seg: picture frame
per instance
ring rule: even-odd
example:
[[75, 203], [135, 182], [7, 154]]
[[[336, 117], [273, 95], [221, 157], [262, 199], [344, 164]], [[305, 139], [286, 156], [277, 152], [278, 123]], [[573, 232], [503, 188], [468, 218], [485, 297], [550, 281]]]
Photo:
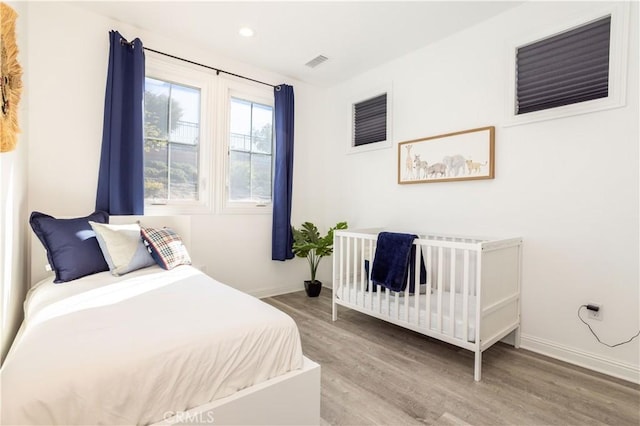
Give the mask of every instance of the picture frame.
[[490, 179], [494, 179], [495, 175], [494, 155], [495, 135], [495, 126], [488, 126], [400, 142], [398, 146], [398, 184], [428, 183]]

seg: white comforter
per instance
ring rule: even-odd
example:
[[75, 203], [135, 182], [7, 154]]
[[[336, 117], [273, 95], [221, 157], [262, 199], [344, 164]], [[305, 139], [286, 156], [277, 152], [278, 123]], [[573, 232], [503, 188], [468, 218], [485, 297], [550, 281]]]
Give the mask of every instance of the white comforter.
[[299, 333], [293, 320], [287, 315], [255, 298], [215, 281], [192, 267], [182, 266], [168, 272], [154, 266], [117, 278], [105, 272], [64, 284], [42, 283], [32, 289], [25, 303], [25, 321], [1, 369], [1, 424], [144, 424], [162, 420], [166, 413], [186, 410], [229, 395], [241, 389], [302, 367], [302, 354]]

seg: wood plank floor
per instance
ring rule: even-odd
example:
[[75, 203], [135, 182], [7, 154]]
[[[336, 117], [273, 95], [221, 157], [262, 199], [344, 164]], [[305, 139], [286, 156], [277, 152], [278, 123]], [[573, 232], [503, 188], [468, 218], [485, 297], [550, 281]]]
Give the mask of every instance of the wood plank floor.
[[331, 289], [324, 288], [319, 298], [308, 298], [304, 292], [300, 292], [262, 299], [292, 316], [299, 326], [304, 354], [322, 365], [321, 415], [323, 424], [340, 425], [510, 425], [640, 425], [640, 386], [616, 379], [524, 350], [499, 343], [483, 353], [483, 381], [473, 382], [473, 353], [348, 309], [340, 307], [338, 321], [331, 322]]

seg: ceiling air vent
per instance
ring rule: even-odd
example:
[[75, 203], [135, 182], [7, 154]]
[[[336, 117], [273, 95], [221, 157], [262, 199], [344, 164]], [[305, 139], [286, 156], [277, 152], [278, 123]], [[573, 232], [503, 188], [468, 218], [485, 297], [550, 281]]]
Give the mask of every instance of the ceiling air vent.
[[314, 68], [328, 60], [328, 58], [323, 55], [318, 55], [318, 56], [306, 63], [305, 65], [311, 68]]

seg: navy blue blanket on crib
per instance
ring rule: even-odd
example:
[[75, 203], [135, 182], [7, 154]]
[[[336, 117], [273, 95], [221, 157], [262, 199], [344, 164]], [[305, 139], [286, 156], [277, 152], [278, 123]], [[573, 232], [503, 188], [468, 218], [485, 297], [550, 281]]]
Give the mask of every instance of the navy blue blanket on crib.
[[[373, 262], [371, 274], [371, 281], [390, 290], [398, 292], [406, 290], [407, 274], [409, 275], [410, 294], [415, 292], [415, 254], [416, 250], [413, 241], [418, 235], [410, 234], [382, 232], [378, 235], [376, 251]], [[426, 269], [421, 255], [420, 280], [421, 285], [426, 283]], [[368, 261], [364, 265], [368, 276]]]

